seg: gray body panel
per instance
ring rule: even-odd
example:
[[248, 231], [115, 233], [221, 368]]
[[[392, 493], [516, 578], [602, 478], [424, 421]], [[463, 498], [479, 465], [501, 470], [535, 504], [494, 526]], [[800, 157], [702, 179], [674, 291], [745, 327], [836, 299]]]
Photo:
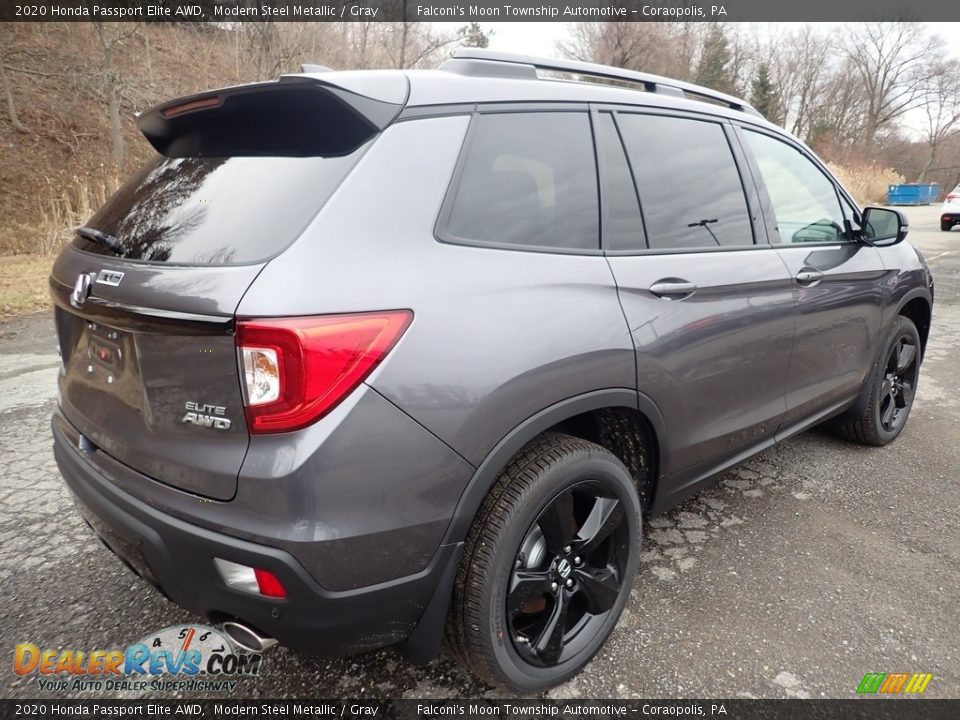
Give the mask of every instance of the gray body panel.
[[[234, 340], [229, 330], [237, 303], [262, 266], [255, 265], [210, 268], [149, 266], [90, 255], [68, 247], [60, 254], [51, 274], [51, 291], [57, 306], [57, 322], [64, 365], [59, 378], [61, 406], [66, 417], [93, 443], [126, 464], [159, 481], [212, 498], [226, 500], [234, 496], [237, 475], [247, 449], [248, 435], [244, 418]], [[89, 297], [78, 309], [68, 299], [78, 274], [97, 273], [105, 269], [125, 274], [116, 287], [93, 281]], [[223, 413], [210, 416], [229, 421], [229, 428], [202, 427], [182, 422], [188, 411], [187, 402], [224, 408]], [[95, 355], [98, 350], [114, 353], [110, 362], [101, 362]]]
[[[784, 396], [795, 323], [792, 281], [775, 250], [761, 248], [745, 251], [657, 254], [609, 258], [637, 349], [637, 386], [659, 406], [669, 432], [661, 445], [661, 473], [671, 474], [712, 458], [724, 457], [764, 441], [775, 433], [786, 409]], [[676, 301], [651, 295], [648, 288], [668, 278], [696, 284], [697, 290], [690, 296]]]
[[823, 272], [823, 279], [811, 286], [794, 285], [797, 307], [796, 331], [787, 380], [787, 415], [783, 423], [790, 425], [858, 394], [883, 339], [882, 334], [887, 278], [878, 249], [850, 242], [812, 248], [801, 246], [778, 246], [777, 252], [783, 259], [793, 277], [807, 267]]

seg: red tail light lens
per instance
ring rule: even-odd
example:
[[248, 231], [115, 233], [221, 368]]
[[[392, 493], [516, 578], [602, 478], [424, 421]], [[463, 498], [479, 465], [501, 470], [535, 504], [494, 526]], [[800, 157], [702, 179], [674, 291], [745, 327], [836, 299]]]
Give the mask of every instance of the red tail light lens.
[[293, 431], [311, 424], [328, 412], [362, 382], [392, 349], [412, 321], [412, 311], [399, 311], [291, 318], [238, 320], [236, 337], [243, 368], [247, 425], [250, 433], [269, 433]]

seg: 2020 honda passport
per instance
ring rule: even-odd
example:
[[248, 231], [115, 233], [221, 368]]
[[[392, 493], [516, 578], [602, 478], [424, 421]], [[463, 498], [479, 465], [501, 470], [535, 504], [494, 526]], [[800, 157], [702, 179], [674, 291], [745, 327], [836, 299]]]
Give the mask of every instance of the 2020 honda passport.
[[240, 644], [258, 651], [274, 641], [313, 653], [344, 654], [396, 643], [412, 661], [429, 661], [443, 645], [485, 681], [518, 691], [540, 691], [577, 673], [602, 646], [618, 620], [636, 576], [644, 517], [671, 507], [732, 466], [788, 436], [828, 419], [850, 440], [880, 446], [897, 438], [909, 416], [930, 324], [933, 282], [897, 211], [859, 207], [810, 151], [741, 101], [697, 86], [609, 67], [464, 50], [437, 71], [309, 72], [174, 100], [143, 113], [138, 124], [158, 154], [88, 221], [55, 263], [51, 280], [63, 364], [53, 430], [57, 462], [82, 514], [112, 550], [174, 602], [225, 627]]

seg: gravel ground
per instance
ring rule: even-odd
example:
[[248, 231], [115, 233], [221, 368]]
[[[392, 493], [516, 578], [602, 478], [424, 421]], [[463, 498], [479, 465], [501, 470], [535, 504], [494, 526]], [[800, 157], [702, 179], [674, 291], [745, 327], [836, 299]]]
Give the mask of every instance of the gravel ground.
[[[548, 694], [556, 698], [850, 697], [865, 672], [933, 672], [926, 697], [960, 697], [960, 375], [960, 232], [939, 233], [936, 208], [911, 209], [911, 240], [925, 252], [938, 282], [933, 330], [914, 411], [902, 437], [888, 449], [870, 449], [847, 444], [820, 430], [805, 433], [741, 465], [708, 490], [648, 525], [640, 575], [625, 614], [609, 643], [581, 675]], [[54, 402], [58, 361], [51, 319], [43, 314], [18, 318], [0, 326], [0, 651], [11, 653], [19, 641], [57, 648], [124, 647], [147, 632], [196, 619], [172, 605], [131, 573], [96, 540], [74, 510], [53, 462], [48, 421]], [[280, 648], [266, 656], [265, 671], [232, 694], [259, 697], [445, 698], [499, 696], [443, 657], [426, 668], [411, 667], [391, 649], [340, 660], [315, 659]], [[17, 678], [8, 660], [0, 671], [0, 697], [43, 697], [34, 677]]]

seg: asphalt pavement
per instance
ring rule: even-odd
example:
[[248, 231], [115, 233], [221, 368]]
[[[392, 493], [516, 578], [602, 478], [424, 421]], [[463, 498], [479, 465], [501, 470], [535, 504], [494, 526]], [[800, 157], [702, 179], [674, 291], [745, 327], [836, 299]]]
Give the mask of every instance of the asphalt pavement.
[[[548, 693], [555, 698], [851, 697], [865, 672], [932, 672], [926, 697], [960, 697], [960, 276], [960, 230], [940, 233], [936, 207], [907, 209], [911, 221], [910, 240], [924, 251], [937, 281], [933, 326], [915, 406], [905, 431], [895, 444], [881, 450], [848, 444], [819, 429], [802, 434], [750, 460], [683, 505], [648, 524], [639, 577], [628, 606], [610, 642], [578, 677]], [[198, 620], [165, 600], [106, 551], [75, 512], [53, 460], [48, 421], [56, 399], [57, 356], [52, 320], [43, 312], [0, 324], [0, 659], [0, 697], [69, 697], [39, 690], [35, 676], [19, 677], [13, 672], [13, 645], [28, 641], [45, 648], [80, 649], [122, 647], [164, 626]], [[434, 698], [501, 697], [445, 658], [415, 668], [390, 649], [344, 659], [317, 659], [279, 648], [266, 656], [262, 674], [224, 697]], [[115, 692], [105, 696], [132, 697], [139, 693]]]

